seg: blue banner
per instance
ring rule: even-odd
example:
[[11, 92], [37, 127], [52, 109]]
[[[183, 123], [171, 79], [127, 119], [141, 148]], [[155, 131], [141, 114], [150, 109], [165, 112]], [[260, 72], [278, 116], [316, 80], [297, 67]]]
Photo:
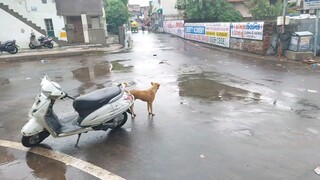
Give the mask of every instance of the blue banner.
[[185, 26], [185, 33], [198, 34], [203, 34], [204, 36], [205, 32], [205, 26]]

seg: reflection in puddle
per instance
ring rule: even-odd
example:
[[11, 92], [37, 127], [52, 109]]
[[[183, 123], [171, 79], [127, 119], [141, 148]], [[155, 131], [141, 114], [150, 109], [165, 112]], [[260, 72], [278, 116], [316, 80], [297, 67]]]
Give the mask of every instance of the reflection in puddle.
[[86, 82], [90, 81], [90, 72], [88, 67], [82, 67], [84, 68], [80, 68], [72, 71], [73, 75], [73, 77], [80, 81], [81, 82]]
[[96, 64], [93, 66], [93, 70], [95, 77], [97, 77], [105, 75], [110, 73], [111, 72], [111, 68], [110, 64], [102, 63], [104, 64]]
[[[107, 76], [112, 72], [120, 71], [123, 72], [128, 72], [132, 70], [133, 66], [130, 66], [125, 64], [119, 63], [125, 61], [119, 61], [108, 62], [98, 63], [88, 67], [82, 67], [72, 71], [73, 77], [79, 81], [83, 83], [82, 84], [78, 89], [78, 93], [80, 94], [84, 94], [86, 89], [96, 86], [93, 90], [98, 89], [105, 87], [103, 83], [106, 82], [110, 81], [108, 77]], [[99, 79], [104, 81], [98, 84], [97, 85], [95, 81]]]
[[120, 63], [119, 61], [113, 61], [112, 63], [108, 62], [104, 63], [94, 64], [92, 68], [90, 67], [83, 67], [72, 71], [73, 75], [73, 77], [77, 79], [81, 82], [87, 82], [91, 80], [92, 79], [96, 79], [94, 78], [104, 76], [108, 74], [109, 74], [113, 71], [115, 71], [128, 72], [132, 70], [133, 66], [128, 65]]
[[8, 164], [16, 160], [16, 158], [8, 152], [6, 148], [0, 148], [0, 155], [1, 153], [0, 160], [0, 167], [6, 164]]
[[10, 83], [9, 79], [1, 78], [0, 79], [0, 84], [1, 86], [10, 84]]
[[260, 94], [258, 93], [251, 92], [246, 90], [234, 87], [219, 83], [212, 80], [206, 79], [192, 79], [190, 80], [182, 81], [178, 84], [180, 89], [179, 91], [179, 95], [185, 97], [183, 96], [195, 97], [208, 100], [209, 101], [221, 101], [236, 100], [247, 101], [245, 102], [252, 101], [259, 101], [260, 99]]
[[58, 161], [43, 157], [39, 155], [31, 153], [32, 152], [27, 152], [26, 157], [26, 162], [29, 168], [33, 169], [32, 174], [35, 178], [52, 179], [59, 179], [64, 180], [66, 179], [65, 175], [66, 171], [66, 165], [63, 163]]
[[115, 61], [111, 62], [111, 67], [112, 65], [111, 69], [117, 71], [126, 71], [128, 72], [132, 70], [133, 66], [120, 63], [120, 61]]

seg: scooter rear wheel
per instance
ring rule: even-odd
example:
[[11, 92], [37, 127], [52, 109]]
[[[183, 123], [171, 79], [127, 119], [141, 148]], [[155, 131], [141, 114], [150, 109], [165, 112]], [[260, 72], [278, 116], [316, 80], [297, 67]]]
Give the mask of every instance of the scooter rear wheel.
[[[117, 129], [121, 127], [127, 122], [128, 116], [126, 112], [122, 113], [124, 114], [119, 115], [119, 116], [114, 118], [113, 121], [116, 121], [120, 123], [113, 129]], [[119, 119], [120, 118], [122, 119]]]
[[9, 54], [16, 54], [18, 52], [18, 48], [15, 46], [7, 52], [11, 53]]
[[39, 133], [31, 136], [23, 136], [21, 141], [24, 146], [27, 147], [33, 147], [38, 145], [46, 138], [51, 134], [47, 131], [43, 131]]
[[35, 49], [36, 47], [34, 44], [30, 43], [29, 44], [30, 49]]
[[53, 47], [53, 43], [49, 43], [48, 46], [48, 48], [52, 49]]

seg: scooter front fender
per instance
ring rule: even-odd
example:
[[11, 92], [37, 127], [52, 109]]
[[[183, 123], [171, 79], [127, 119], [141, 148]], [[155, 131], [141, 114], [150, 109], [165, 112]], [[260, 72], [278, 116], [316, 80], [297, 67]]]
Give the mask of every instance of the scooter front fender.
[[33, 116], [23, 127], [21, 131], [21, 134], [24, 136], [31, 136], [41, 132], [44, 130], [44, 127], [39, 124]]

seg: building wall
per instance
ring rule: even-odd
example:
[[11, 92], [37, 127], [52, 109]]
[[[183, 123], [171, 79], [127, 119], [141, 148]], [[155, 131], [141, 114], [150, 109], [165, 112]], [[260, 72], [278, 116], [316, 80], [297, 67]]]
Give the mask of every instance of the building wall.
[[38, 37], [42, 35], [38, 32], [34, 30], [29, 26], [9, 14], [1, 9], [0, 8], [0, 13], [1, 21], [0, 19], [2, 30], [0, 34], [0, 41], [5, 41], [14, 39], [16, 40], [16, 44], [22, 48], [29, 48], [28, 43], [29, 45], [31, 31], [33, 30], [37, 38]]
[[[61, 32], [66, 32], [62, 29], [65, 27], [64, 24], [64, 19], [62, 16], [58, 16], [57, 13], [55, 0], [47, 0], [47, 4], [43, 4], [41, 0], [1, 0], [4, 4], [10, 6], [8, 7], [34, 23], [38, 26], [45, 30], [46, 30], [46, 27], [44, 19], [52, 19], [53, 24], [54, 28], [55, 37], [57, 37], [62, 40], [66, 40], [65, 38], [61, 38], [60, 35]], [[1, 17], [0, 21], [2, 24], [5, 19]]]
[[161, 0], [161, 6], [163, 9], [163, 15], [178, 15], [178, 11], [179, 10], [175, 9], [175, 6], [176, 0]]

